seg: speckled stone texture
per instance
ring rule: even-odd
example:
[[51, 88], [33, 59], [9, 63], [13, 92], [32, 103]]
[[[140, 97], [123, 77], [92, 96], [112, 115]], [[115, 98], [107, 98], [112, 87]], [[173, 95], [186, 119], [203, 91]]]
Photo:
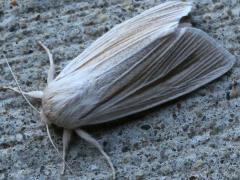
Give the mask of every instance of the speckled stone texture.
[[[87, 129], [102, 145], [111, 158], [117, 171], [117, 179], [143, 180], [148, 179], [240, 179], [240, 104], [238, 80], [240, 76], [239, 60], [240, 50], [240, 0], [200, 0], [195, 2], [191, 17], [193, 25], [205, 31], [236, 56], [237, 61], [233, 69], [221, 78], [191, 94], [137, 116], [127, 118], [121, 122]], [[157, 0], [64, 0], [16, 0], [17, 5], [9, 0], [0, 0], [0, 53], [5, 53], [23, 89], [27, 91], [32, 90], [43, 89], [46, 84], [46, 75], [49, 65], [46, 53], [36, 44], [39, 39], [52, 50], [58, 74], [66, 64], [80, 53], [96, 39], [115, 25], [163, 1]], [[4, 92], [0, 91], [0, 179], [111, 179], [111, 171], [102, 155], [93, 147], [74, 135], [67, 159], [73, 174], [68, 169], [64, 176], [60, 176], [61, 160], [50, 143], [44, 126], [40, 121], [39, 115], [29, 107], [22, 97], [10, 91]], [[16, 85], [2, 56], [0, 62], [0, 85]], [[62, 130], [54, 126], [51, 130], [52, 137], [60, 150], [62, 147], [61, 138]], [[39, 103], [33, 103], [39, 108]]]

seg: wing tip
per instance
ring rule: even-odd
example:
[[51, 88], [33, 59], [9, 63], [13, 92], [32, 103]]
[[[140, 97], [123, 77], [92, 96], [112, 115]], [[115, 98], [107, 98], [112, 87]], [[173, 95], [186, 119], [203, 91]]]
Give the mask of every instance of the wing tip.
[[194, 33], [199, 35], [203, 37], [213, 46], [219, 49], [222, 54], [223, 54], [225, 58], [224, 59], [227, 64], [228, 70], [230, 70], [232, 68], [236, 61], [236, 56], [235, 56], [228, 51], [228, 50], [223, 47], [223, 44], [219, 43], [212, 37], [207, 34], [207, 33], [200, 29], [192, 27], [183, 27], [178, 29], [180, 29], [180, 31], [181, 31]]

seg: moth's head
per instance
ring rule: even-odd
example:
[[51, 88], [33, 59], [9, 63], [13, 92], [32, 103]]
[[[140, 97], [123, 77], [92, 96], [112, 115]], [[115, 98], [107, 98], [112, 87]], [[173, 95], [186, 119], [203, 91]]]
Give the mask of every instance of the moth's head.
[[40, 115], [41, 121], [45, 124], [49, 125], [52, 124], [49, 117], [48, 118], [48, 113], [46, 111], [47, 107], [45, 106], [46, 96], [46, 91], [44, 91], [46, 90], [42, 91], [42, 95], [40, 100], [41, 100], [42, 107], [41, 107], [40, 111]]
[[54, 108], [53, 104], [52, 100], [53, 102], [54, 92], [53, 94], [50, 87], [49, 89], [49, 85], [47, 85], [43, 92], [43, 97], [42, 95], [41, 101], [42, 107], [40, 113], [41, 120], [45, 123], [49, 125], [51, 124], [55, 124], [54, 121], [56, 118], [56, 114], [53, 108]]

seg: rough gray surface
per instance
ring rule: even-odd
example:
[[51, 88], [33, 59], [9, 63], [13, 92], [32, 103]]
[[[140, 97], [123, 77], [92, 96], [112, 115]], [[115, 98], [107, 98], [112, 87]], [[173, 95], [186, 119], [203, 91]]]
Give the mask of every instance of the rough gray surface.
[[[218, 80], [191, 94], [166, 105], [158, 107], [142, 116], [128, 118], [121, 124], [89, 128], [89, 132], [103, 145], [105, 150], [110, 156], [117, 171], [117, 179], [129, 179], [133, 180], [152, 179], [240, 179], [240, 114], [239, 110], [240, 102], [238, 96], [231, 96], [232, 83], [234, 79], [238, 80], [240, 77], [239, 60], [231, 71]], [[161, 2], [160, 0], [83, 0], [79, 1], [69, 0], [17, 0], [18, 5], [14, 7], [6, 0], [1, 0], [0, 5], [0, 50], [5, 52], [16, 75], [23, 89], [27, 91], [31, 90], [44, 89], [46, 82], [46, 73], [49, 65], [47, 55], [37, 44], [37, 39], [42, 41], [52, 50], [58, 72], [72, 59], [80, 53], [94, 40], [115, 25]], [[51, 145], [47, 137], [45, 128], [40, 121], [39, 115], [30, 108], [22, 97], [8, 91], [0, 93], [0, 179], [109, 179], [111, 175], [110, 169], [98, 151], [75, 136], [67, 159], [75, 174], [72, 174], [67, 170], [64, 176], [60, 176], [61, 160]], [[208, 0], [200, 1], [194, 1], [195, 7], [192, 13], [193, 25], [206, 31], [231, 52], [237, 56], [240, 55], [240, 2], [236, 0]], [[3, 58], [0, 58], [0, 85], [15, 85], [9, 70]], [[55, 128], [50, 128], [54, 140], [57, 144], [59, 149], [62, 147], [61, 140], [62, 130]]]

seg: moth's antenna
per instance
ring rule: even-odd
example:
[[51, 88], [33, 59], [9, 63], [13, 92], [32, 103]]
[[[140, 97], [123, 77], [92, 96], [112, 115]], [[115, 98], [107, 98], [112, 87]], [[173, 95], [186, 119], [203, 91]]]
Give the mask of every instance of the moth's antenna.
[[4, 57], [9, 69], [12, 76], [13, 76], [14, 80], [16, 83], [19, 90], [19, 91], [26, 101], [30, 106], [31, 107], [37, 112], [40, 113], [39, 109], [38, 111], [37, 108], [34, 106], [33, 106], [24, 94], [20, 86], [14, 73], [13, 72], [11, 67], [9, 63], [7, 58], [6, 57], [4, 53], [3, 55]]
[[55, 68], [53, 60], [53, 56], [50, 51], [42, 42], [38, 41], [38, 44], [45, 50], [48, 55], [50, 64], [50, 67], [48, 71], [47, 81], [48, 85], [52, 80], [53, 82], [55, 72]]
[[59, 156], [60, 156], [63, 161], [63, 162], [69, 169], [72, 174], [74, 174], [71, 168], [68, 164], [64, 159], [56, 146], [53, 141], [51, 137], [51, 136], [48, 125], [46, 124], [48, 123], [45, 123], [48, 136], [49, 139], [52, 145], [57, 152]]

